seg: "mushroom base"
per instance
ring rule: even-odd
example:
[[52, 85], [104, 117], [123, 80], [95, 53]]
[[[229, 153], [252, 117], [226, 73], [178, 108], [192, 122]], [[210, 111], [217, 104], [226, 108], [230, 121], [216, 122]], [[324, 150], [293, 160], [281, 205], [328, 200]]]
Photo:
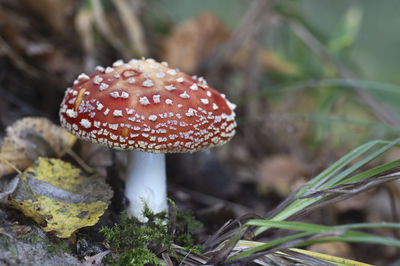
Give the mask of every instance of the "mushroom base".
[[131, 201], [126, 213], [130, 216], [134, 216], [144, 223], [146, 220], [143, 214], [145, 203], [151, 211], [155, 213], [166, 211], [168, 206], [167, 203], [166, 177], [165, 160], [165, 154], [158, 154], [135, 151], [130, 151], [128, 157], [128, 163], [125, 194], [129, 201]]

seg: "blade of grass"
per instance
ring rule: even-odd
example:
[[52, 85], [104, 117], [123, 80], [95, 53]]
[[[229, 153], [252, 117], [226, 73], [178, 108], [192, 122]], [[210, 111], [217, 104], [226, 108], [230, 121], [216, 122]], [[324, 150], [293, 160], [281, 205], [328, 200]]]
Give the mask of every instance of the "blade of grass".
[[[376, 140], [368, 142], [354, 149], [344, 156], [339, 159], [334, 163], [315, 177], [307, 183], [307, 185], [297, 192], [296, 196], [298, 197], [306, 192], [306, 190], [310, 189], [311, 187], [315, 187], [324, 182], [351, 163], [351, 162], [365, 153], [375, 146], [382, 145], [388, 146], [386, 150], [390, 148], [399, 143], [400, 138], [392, 142], [380, 140]], [[376, 157], [380, 155], [379, 153]]]
[[343, 258], [335, 256], [325, 254], [313, 251], [295, 248], [291, 248], [290, 250], [296, 251], [296, 252], [305, 254], [319, 259], [339, 265], [348, 266], [370, 266], [372, 265], [356, 261]]
[[[356, 163], [336, 176], [329, 178], [333, 175], [329, 175], [323, 179], [318, 182], [312, 187], [310, 189], [314, 191], [328, 189], [334, 186], [341, 184], [346, 181], [345, 178], [359, 169], [391, 148], [400, 143], [400, 137], [392, 142], [387, 144], [360, 161]], [[320, 200], [325, 196], [321, 196], [309, 199], [303, 204], [311, 204]], [[358, 175], [358, 181], [364, 180], [371, 177], [367, 174], [362, 173]], [[398, 167], [394, 164], [391, 169], [396, 168], [394, 167]], [[391, 170], [387, 167], [385, 167], [386, 171]], [[301, 204], [301, 200], [299, 200], [299, 204]], [[380, 172], [383, 173], [384, 171]]]
[[[340, 266], [372, 266], [369, 264], [364, 263], [357, 261], [351, 260], [344, 258], [339, 257], [312, 251], [296, 248], [289, 248], [288, 250], [308, 255], [321, 260]], [[237, 243], [237, 247], [241, 249], [246, 248], [253, 248], [262, 246], [265, 243], [254, 241], [241, 240]], [[285, 250], [280, 251], [274, 252], [274, 254], [285, 254], [289, 253]]]
[[352, 161], [365, 153], [373, 147], [378, 144], [379, 144], [379, 141], [371, 141], [358, 147], [353, 150], [338, 160], [329, 167], [323, 171], [309, 182], [308, 185], [298, 192], [296, 196], [303, 194], [306, 190], [316, 186], [320, 183], [322, 183], [329, 178], [348, 165]]
[[[400, 138], [398, 138], [393, 141], [392, 142], [387, 144], [360, 161], [355, 164], [341, 173], [320, 186], [321, 189], [328, 188], [336, 184], [337, 184], [352, 173], [353, 173], [360, 168], [376, 158], [382, 154], [396, 145], [400, 143]], [[319, 185], [318, 183], [317, 186]]]
[[264, 243], [258, 246], [248, 250], [246, 250], [238, 254], [228, 258], [228, 261], [230, 261], [248, 256], [256, 252], [260, 252], [265, 250], [283, 243], [302, 238], [312, 236], [314, 232], [301, 232], [303, 233], [299, 233], [292, 235], [284, 237]]
[[351, 242], [356, 243], [354, 242], [362, 243], [379, 244], [397, 247], [398, 248], [400, 248], [400, 241], [396, 239], [388, 238], [381, 237], [372, 235], [367, 235], [363, 236], [345, 236], [333, 237], [329, 237], [318, 239], [305, 241], [300, 244], [296, 245], [298, 246], [296, 247], [307, 246], [319, 243], [336, 242]]
[[382, 173], [389, 171], [398, 167], [400, 167], [400, 160], [396, 160], [373, 168], [349, 178], [341, 182], [338, 183], [341, 184], [347, 184], [361, 181], [371, 177], [376, 176]]
[[364, 144], [354, 149], [339, 159], [334, 163], [315, 177], [309, 181], [293, 195], [293, 194], [289, 196], [290, 200], [289, 200], [284, 204], [278, 206], [279, 208], [273, 211], [267, 218], [270, 219], [276, 216], [291, 204], [297, 199], [303, 196], [307, 191], [311, 190], [311, 187], [315, 186], [316, 183], [329, 178], [342, 169], [353, 160], [360, 156], [376, 145], [382, 145], [391, 143], [387, 141], [375, 140]]
[[[304, 231], [299, 233], [274, 240], [259, 245], [255, 247], [242, 252], [229, 258], [229, 261], [242, 258], [253, 254], [257, 252], [262, 252], [275, 247], [286, 242], [296, 240], [301, 240], [298, 242], [294, 242], [296, 247], [312, 245], [313, 244], [337, 241], [348, 242], [356, 242], [382, 244], [400, 248], [400, 240], [386, 237], [382, 237], [367, 233], [353, 230], [350, 229], [392, 228], [400, 229], [400, 223], [375, 223], [353, 224], [334, 226], [329, 226], [306, 223], [282, 221], [264, 220], [249, 220], [243, 227], [253, 226], [271, 227], [296, 231]], [[314, 239], [303, 239], [307, 237], [311, 237]]]
[[330, 226], [299, 222], [287, 221], [280, 221], [257, 219], [250, 220], [243, 226], [268, 226], [283, 229], [298, 231], [304, 231], [316, 233], [322, 233], [330, 231], [346, 230], [353, 229], [361, 229], [382, 228], [393, 228], [400, 229], [400, 223], [364, 223], [350, 224], [335, 226]]
[[[375, 141], [371, 141], [356, 148], [341, 158], [306, 184], [305, 186], [298, 191], [291, 201], [281, 208], [279, 212], [268, 218], [272, 220], [279, 221], [284, 220], [298, 212], [301, 211], [324, 198], [332, 194], [330, 193], [326, 193], [322, 195], [310, 198], [302, 198], [310, 191], [315, 192], [321, 190], [325, 190], [341, 184], [353, 173], [388, 150], [400, 143], [400, 138], [398, 138], [390, 142], [377, 140]], [[394, 164], [386, 165], [379, 169], [375, 169], [375, 173], [379, 174], [378, 170], [382, 170], [381, 174], [398, 166], [395, 162]], [[371, 152], [362, 159], [348, 168], [340, 172], [343, 169], [354, 160], [367, 152]], [[371, 177], [371, 172], [362, 173], [357, 176], [358, 181]], [[269, 227], [260, 227], [255, 230], [255, 235], [259, 235]], [[375, 151], [370, 151], [371, 148], [384, 145]]]

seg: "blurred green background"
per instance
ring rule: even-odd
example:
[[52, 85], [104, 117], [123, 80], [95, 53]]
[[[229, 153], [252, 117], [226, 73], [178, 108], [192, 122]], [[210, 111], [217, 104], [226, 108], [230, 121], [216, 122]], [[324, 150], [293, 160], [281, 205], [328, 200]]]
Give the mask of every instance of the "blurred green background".
[[[347, 12], [351, 9], [355, 9], [361, 17], [359, 27], [359, 31], [355, 32], [356, 36], [354, 44], [349, 55], [349, 59], [355, 63], [366, 77], [373, 80], [400, 83], [399, 65], [400, 59], [400, 15], [400, 2], [396, 0], [387, 0], [383, 1], [369, 0], [350, 1], [344, 0], [318, 0], [316, 1], [306, 0], [276, 1], [282, 5], [294, 7], [295, 6], [297, 10], [310, 25], [328, 40], [336, 37], [342, 31]], [[203, 1], [189, 0], [184, 1], [178, 0], [163, 0], [163, 5], [170, 10], [177, 23], [186, 20], [202, 11], [213, 10], [223, 20], [225, 24], [233, 28], [240, 22], [239, 18], [243, 15], [249, 5], [248, 1], [216, 0], [201, 0]]]

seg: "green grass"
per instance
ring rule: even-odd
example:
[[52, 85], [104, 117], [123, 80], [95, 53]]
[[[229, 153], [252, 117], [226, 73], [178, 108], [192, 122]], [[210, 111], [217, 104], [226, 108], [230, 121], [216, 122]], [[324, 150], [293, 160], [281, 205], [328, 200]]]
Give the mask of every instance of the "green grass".
[[148, 220], [146, 224], [133, 217], [131, 218], [122, 213], [122, 224], [116, 224], [112, 227], [105, 227], [100, 230], [104, 234], [107, 247], [111, 250], [111, 254], [107, 256], [105, 262], [111, 265], [164, 265], [159, 258], [160, 254], [164, 252], [172, 256], [176, 256], [173, 248], [173, 244], [179, 245], [189, 252], [201, 252], [201, 247], [195, 244], [192, 237], [193, 232], [202, 225], [194, 219], [191, 213], [177, 212], [174, 204], [171, 201], [174, 211], [168, 216], [165, 212], [157, 214], [152, 213], [148, 208], [145, 208], [144, 215]]
[[228, 241], [222, 244], [227, 249], [231, 248], [238, 243], [246, 231], [251, 230], [255, 238], [266, 230], [274, 228], [288, 230], [293, 233], [264, 243], [257, 242], [257, 247], [250, 247], [232, 256], [227, 256], [227, 261], [234, 263], [242, 263], [272, 253], [285, 250], [292, 247], [303, 247], [318, 243], [337, 241], [367, 243], [385, 245], [400, 248], [400, 240], [393, 238], [379, 236], [364, 230], [370, 231], [377, 228], [385, 228], [400, 229], [400, 223], [367, 223], [330, 226], [290, 221], [284, 221], [289, 219], [293, 220], [324, 206], [352, 196], [374, 186], [400, 178], [400, 160], [394, 161], [376, 166], [366, 170], [368, 164], [389, 150], [399, 145], [400, 137], [392, 141], [377, 140], [366, 143], [349, 152], [292, 194], [265, 219], [252, 219], [244, 223]]
[[[292, 199], [288, 201], [268, 219], [275, 221], [280, 221], [284, 220], [325, 200], [336, 193], [328, 191], [332, 189], [339, 187], [337, 186], [354, 184], [353, 190], [357, 190], [357, 182], [361, 182], [370, 179], [370, 182], [379, 183], [379, 178], [372, 180], [373, 177], [394, 169], [400, 166], [400, 160], [389, 163], [379, 166], [358, 174], [356, 172], [391, 148], [400, 143], [400, 137], [392, 142], [384, 141], [371, 141], [358, 147], [341, 158], [325, 170], [311, 180], [294, 194]], [[256, 236], [264, 231], [269, 227], [261, 227], [255, 231]], [[343, 193], [347, 191], [343, 190]]]
[[359, 231], [354, 229], [390, 228], [400, 229], [400, 224], [396, 223], [371, 223], [351, 224], [336, 226], [327, 226], [315, 224], [283, 221], [259, 220], [250, 220], [243, 226], [246, 227], [252, 226], [276, 228], [297, 231], [301, 231], [301, 233], [297, 233], [289, 236], [280, 238], [266, 243], [255, 248], [245, 251], [238, 255], [230, 257], [229, 260], [230, 261], [256, 253], [256, 252], [265, 251], [287, 242], [297, 240], [301, 240], [301, 241], [292, 245], [294, 247], [308, 246], [313, 244], [338, 241], [345, 242], [358, 242], [380, 244], [397, 247], [400, 248], [400, 240], [392, 238], [379, 236]]

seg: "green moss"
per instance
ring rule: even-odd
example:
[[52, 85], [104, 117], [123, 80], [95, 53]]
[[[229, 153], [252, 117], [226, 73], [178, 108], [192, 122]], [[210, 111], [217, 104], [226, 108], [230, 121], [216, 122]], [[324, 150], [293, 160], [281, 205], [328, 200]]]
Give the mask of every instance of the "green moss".
[[44, 243], [45, 241], [39, 237], [36, 233], [30, 232], [20, 237], [19, 240], [24, 241], [22, 242], [30, 244], [32, 245], [36, 245], [38, 243]]
[[36, 232], [32, 231], [28, 233], [17, 239], [33, 246], [40, 243], [46, 246], [47, 246], [47, 251], [52, 254], [56, 254], [60, 252], [71, 252], [71, 248], [66, 240], [55, 238], [51, 240], [41, 238]]
[[69, 245], [67, 244], [62, 240], [57, 240], [54, 242], [50, 242], [47, 247], [47, 251], [51, 254], [56, 254], [62, 252], [71, 252], [71, 249]]
[[164, 265], [158, 256], [163, 252], [167, 252], [173, 255], [172, 244], [174, 243], [194, 252], [200, 250], [200, 246], [193, 245], [192, 235], [195, 229], [199, 228], [201, 225], [199, 222], [195, 221], [192, 215], [185, 213], [179, 213], [175, 210], [171, 213], [169, 219], [166, 213], [154, 214], [146, 207], [143, 214], [148, 218], [148, 223], [143, 223], [135, 218], [130, 218], [123, 214], [121, 224], [117, 224], [112, 227], [105, 227], [100, 230], [105, 236], [105, 242], [112, 253], [106, 257], [106, 263], [113, 265]]
[[0, 248], [4, 249], [2, 250], [10, 251], [10, 247], [12, 246], [12, 242], [10, 238], [4, 235], [0, 235]]
[[10, 236], [0, 234], [0, 249], [2, 249], [5, 251], [10, 251], [13, 256], [17, 255], [16, 240], [13, 238], [8, 237]]
[[193, 234], [203, 226], [199, 221], [195, 220], [193, 213], [189, 211], [185, 212], [178, 212], [176, 206], [174, 202], [170, 200], [170, 204], [172, 205], [173, 212], [171, 213], [171, 217], [175, 217], [169, 221], [169, 229], [174, 228], [175, 233], [174, 234], [174, 243], [179, 245], [183, 247], [188, 251], [199, 253], [203, 250], [201, 245], [195, 245], [193, 238]]

